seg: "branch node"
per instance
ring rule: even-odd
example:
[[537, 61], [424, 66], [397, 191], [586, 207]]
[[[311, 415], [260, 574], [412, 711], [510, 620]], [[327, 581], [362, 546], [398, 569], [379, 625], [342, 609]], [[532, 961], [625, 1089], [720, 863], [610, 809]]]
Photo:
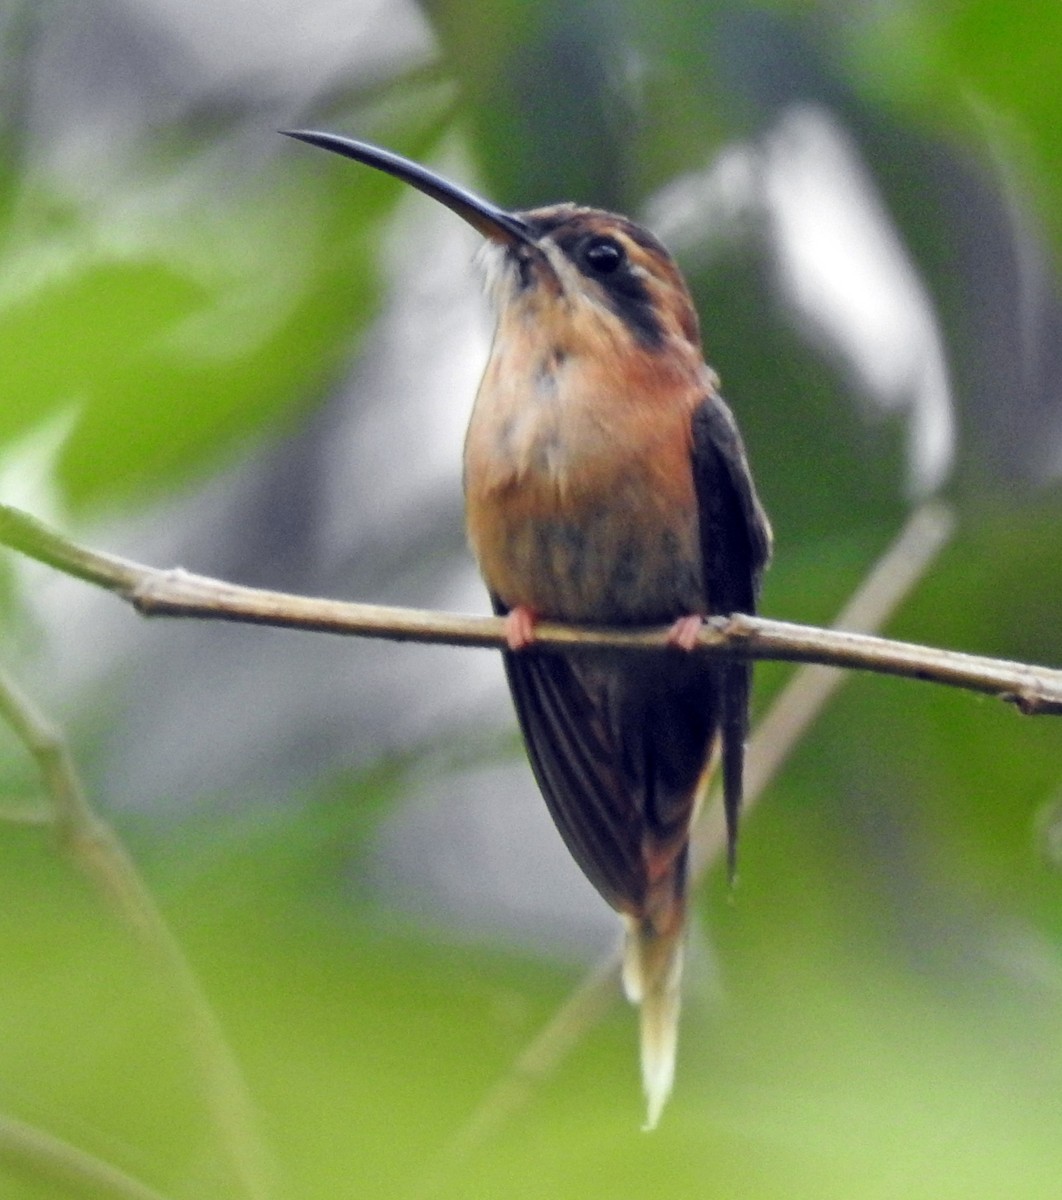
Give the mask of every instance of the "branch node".
[[744, 613], [736, 612], [720, 618], [719, 631], [727, 641], [746, 641], [752, 639], [758, 631], [751, 619]]
[[150, 569], [141, 576], [127, 594], [130, 602], [135, 610], [143, 616], [150, 616], [169, 607], [166, 602], [166, 597], [173, 586], [179, 586], [187, 580], [189, 573], [182, 566], [165, 569]]
[[1000, 699], [1014, 706], [1022, 715], [1029, 716], [1036, 715], [1049, 706], [1038, 689], [1028, 686], [1013, 691], [1000, 694]]

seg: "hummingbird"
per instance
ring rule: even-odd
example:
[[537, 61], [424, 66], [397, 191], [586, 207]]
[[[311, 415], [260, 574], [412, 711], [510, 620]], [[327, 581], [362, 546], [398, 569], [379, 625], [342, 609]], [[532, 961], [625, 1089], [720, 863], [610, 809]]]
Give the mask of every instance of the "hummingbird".
[[[654, 235], [622, 215], [569, 202], [509, 211], [388, 150], [330, 133], [292, 129], [287, 135], [390, 174], [449, 208], [482, 235], [481, 262], [497, 322], [464, 443], [464, 489], [469, 540], [496, 613], [505, 618], [504, 666], [531, 766], [555, 825], [581, 870], [625, 924], [623, 990], [640, 1009], [641, 1066], [649, 1129], [656, 1126], [673, 1085], [681, 992], [689, 838], [709, 774], [721, 759], [729, 876], [734, 878], [752, 664], [692, 653], [707, 615], [755, 612], [762, 573], [771, 555], [772, 532], [755, 488], [739, 429], [703, 356], [696, 306], [673, 258]], [[668, 625], [667, 644], [658, 651], [631, 653], [603, 649], [560, 652], [534, 646], [539, 619], [598, 625]]]

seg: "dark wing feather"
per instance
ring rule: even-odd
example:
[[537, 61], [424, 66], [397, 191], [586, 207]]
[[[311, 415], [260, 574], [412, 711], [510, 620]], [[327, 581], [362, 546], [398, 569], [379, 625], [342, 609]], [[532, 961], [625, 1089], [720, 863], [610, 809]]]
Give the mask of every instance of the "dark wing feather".
[[[771, 553], [771, 529], [755, 491], [741, 436], [730, 410], [720, 396], [711, 394], [700, 405], [692, 417], [692, 445], [694, 478], [700, 516], [702, 561], [709, 614], [727, 615], [734, 612], [755, 614], [761, 577]], [[733, 878], [743, 786], [744, 748], [747, 731], [752, 666], [748, 661], [725, 661], [720, 668], [720, 693], [724, 802], [728, 839], [728, 868]]]
[[646, 889], [641, 851], [640, 823], [632, 806], [623, 800], [629, 793], [601, 710], [572, 661], [560, 655], [532, 650], [503, 654], [505, 669], [532, 768], [553, 820], [574, 859], [595, 888], [614, 908], [625, 909], [637, 904]]
[[[534, 648], [502, 656], [531, 765], [552, 817], [571, 854], [592, 884], [615, 909], [641, 914], [650, 888], [645, 852], [647, 845], [680, 857], [686, 841], [695, 788], [716, 724], [715, 677], [700, 660], [672, 652], [634, 657], [605, 652], [564, 655]], [[504, 613], [506, 608], [494, 598], [495, 612]]]

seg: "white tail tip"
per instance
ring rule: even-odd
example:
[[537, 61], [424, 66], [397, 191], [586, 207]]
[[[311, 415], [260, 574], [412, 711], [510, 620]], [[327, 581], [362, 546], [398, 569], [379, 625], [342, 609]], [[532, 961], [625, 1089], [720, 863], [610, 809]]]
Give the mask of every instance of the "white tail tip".
[[646, 930], [632, 920], [628, 925], [623, 971], [624, 989], [629, 1000], [640, 1006], [641, 1068], [647, 1111], [644, 1131], [655, 1129], [673, 1087], [681, 996], [681, 979], [683, 959], [682, 930], [663, 936]]

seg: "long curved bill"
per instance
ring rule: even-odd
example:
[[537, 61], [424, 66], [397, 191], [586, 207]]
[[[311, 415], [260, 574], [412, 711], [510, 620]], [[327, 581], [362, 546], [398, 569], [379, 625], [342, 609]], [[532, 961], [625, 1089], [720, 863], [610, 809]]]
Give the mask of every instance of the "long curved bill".
[[520, 242], [535, 245], [531, 229], [516, 215], [443, 178], [423, 166], [394, 153], [370, 144], [324, 132], [304, 130], [281, 130], [284, 135], [352, 159], [396, 177], [448, 207], [488, 239], [505, 244]]

